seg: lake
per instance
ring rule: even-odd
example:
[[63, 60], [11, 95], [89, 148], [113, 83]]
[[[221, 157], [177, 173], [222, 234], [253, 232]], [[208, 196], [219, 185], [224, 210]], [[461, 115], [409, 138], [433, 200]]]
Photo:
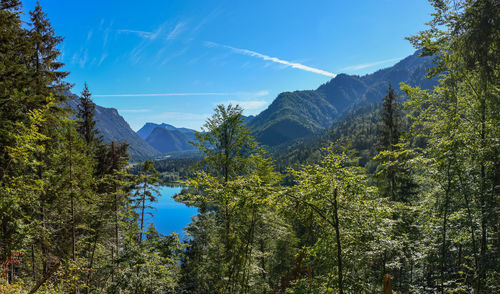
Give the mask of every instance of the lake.
[[147, 220], [148, 224], [153, 222], [158, 232], [165, 235], [169, 235], [173, 232], [177, 232], [182, 237], [186, 234], [183, 230], [185, 226], [191, 222], [191, 217], [197, 215], [197, 208], [187, 206], [182, 203], [177, 202], [171, 197], [173, 196], [181, 191], [183, 187], [174, 187], [162, 186], [159, 190], [161, 196], [158, 197], [157, 202], [151, 204], [155, 209], [151, 211], [153, 214], [153, 219], [149, 216]]

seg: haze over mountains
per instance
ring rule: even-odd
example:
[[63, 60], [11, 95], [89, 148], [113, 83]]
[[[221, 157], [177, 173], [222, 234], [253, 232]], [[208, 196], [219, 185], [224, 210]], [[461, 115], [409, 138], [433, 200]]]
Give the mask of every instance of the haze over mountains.
[[[268, 108], [256, 116], [245, 117], [245, 123], [250, 127], [255, 138], [263, 145], [274, 146], [285, 143], [314, 134], [329, 127], [344, 114], [361, 106], [378, 102], [385, 96], [390, 82], [397, 90], [401, 82], [427, 89], [435, 85], [435, 81], [426, 78], [426, 69], [431, 66], [432, 57], [419, 57], [417, 52], [392, 66], [364, 76], [355, 76], [344, 74], [340, 74], [315, 90], [306, 90], [280, 93]], [[165, 123], [160, 124], [146, 123], [136, 134], [119, 114], [116, 109], [97, 106], [96, 113], [97, 127], [107, 142], [114, 141], [129, 142], [129, 151], [134, 162], [150, 158], [155, 158], [167, 153], [187, 151], [193, 151], [197, 149], [190, 143], [195, 140], [194, 130], [176, 127]]]

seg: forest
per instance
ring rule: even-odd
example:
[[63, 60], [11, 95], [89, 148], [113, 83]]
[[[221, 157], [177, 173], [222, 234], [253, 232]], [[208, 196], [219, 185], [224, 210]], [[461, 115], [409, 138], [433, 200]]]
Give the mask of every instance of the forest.
[[[17, 0], [0, 0], [0, 293], [500, 293], [500, 4], [495, 0], [430, 1], [434, 10], [427, 29], [406, 39], [423, 55], [433, 57], [433, 67], [428, 69], [428, 77], [439, 81], [433, 89], [425, 90], [407, 85], [388, 85], [386, 94], [379, 103], [353, 111], [348, 119], [334, 123], [325, 135], [283, 150], [260, 146], [243, 121], [242, 108], [237, 105], [218, 105], [200, 132], [196, 133], [196, 145], [203, 159], [182, 159], [142, 162], [139, 167], [129, 165], [126, 143], [120, 142], [105, 143], [95, 126], [93, 96], [85, 84], [76, 111], [67, 106], [68, 75], [59, 59], [63, 38], [57, 35], [40, 3], [29, 14], [29, 22], [22, 21], [21, 1]], [[161, 181], [180, 181], [189, 188], [176, 198], [198, 208], [198, 214], [186, 228], [189, 238], [160, 234], [153, 225], [145, 225], [145, 211], [156, 201]]]

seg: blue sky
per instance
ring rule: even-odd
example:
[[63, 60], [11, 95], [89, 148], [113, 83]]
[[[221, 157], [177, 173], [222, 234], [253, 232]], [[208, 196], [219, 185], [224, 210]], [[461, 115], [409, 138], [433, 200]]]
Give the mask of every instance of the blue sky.
[[[172, 0], [156, 1], [72, 1], [40, 0], [42, 7], [48, 14], [57, 34], [65, 38], [61, 48], [65, 70], [71, 72], [66, 80], [74, 85], [72, 91], [79, 95], [86, 80], [97, 104], [116, 108], [135, 131], [146, 122], [167, 123], [180, 127], [199, 128], [217, 104], [233, 102], [243, 106], [245, 115], [257, 114], [266, 108], [280, 92], [316, 88], [339, 73], [363, 75], [391, 65], [415, 51], [405, 38], [425, 28], [424, 23], [430, 20], [431, 7], [427, 1], [373, 0], [359, 1], [321, 0], [313, 1], [296, 0], [278, 1], [207, 1]], [[24, 0], [24, 11], [32, 10], [36, 2]]]

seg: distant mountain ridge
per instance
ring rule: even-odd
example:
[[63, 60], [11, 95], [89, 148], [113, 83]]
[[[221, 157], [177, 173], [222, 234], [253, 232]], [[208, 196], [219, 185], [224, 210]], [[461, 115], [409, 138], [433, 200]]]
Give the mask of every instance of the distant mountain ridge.
[[167, 123], [157, 124], [148, 122], [137, 132], [146, 142], [159, 151], [163, 153], [169, 153], [183, 151], [191, 151], [197, 149], [189, 142], [194, 142], [196, 139], [194, 130], [186, 128], [178, 128]]
[[[385, 96], [389, 82], [398, 90], [400, 81], [426, 89], [436, 86], [436, 80], [426, 78], [427, 73], [426, 69], [431, 67], [432, 57], [419, 57], [417, 52], [392, 66], [361, 77], [344, 74], [340, 74], [315, 90], [306, 90], [280, 93], [267, 109], [256, 116], [244, 117], [244, 122], [250, 127], [255, 138], [263, 145], [275, 146], [315, 134], [330, 127], [337, 120], [348, 112], [364, 105], [379, 102]], [[107, 108], [96, 105], [95, 116], [97, 128], [103, 136], [105, 142], [125, 142], [130, 144], [129, 151], [132, 161], [140, 161], [162, 156], [166, 153], [185, 152], [195, 151], [196, 147], [189, 143], [196, 141], [195, 131], [187, 128], [180, 128], [164, 123], [158, 124], [147, 122], [136, 134], [115, 108]], [[75, 110], [78, 102], [76, 95], [69, 93], [68, 104]]]
[[419, 51], [412, 54], [391, 67], [361, 77], [344, 74], [340, 74], [315, 90], [309, 90], [280, 93], [268, 108], [255, 117], [248, 123], [256, 140], [265, 145], [274, 146], [313, 134], [326, 128], [347, 112], [361, 106], [380, 101], [385, 95], [390, 82], [394, 88], [399, 89], [399, 83], [403, 82], [426, 89], [430, 88], [436, 84], [435, 80], [426, 79], [426, 69], [431, 67], [432, 57], [418, 57]]
[[156, 127], [162, 127], [167, 129], [168, 130], [177, 130], [184, 133], [194, 133], [194, 130], [186, 128], [178, 128], [172, 125], [164, 123], [158, 124], [147, 122], [142, 128], [137, 131], [137, 134], [142, 138], [146, 140], [147, 138], [153, 131]]
[[[113, 141], [118, 142], [126, 143], [130, 144], [128, 150], [132, 162], [142, 161], [147, 159], [151, 159], [162, 155], [160, 152], [151, 146], [130, 128], [128, 124], [118, 112], [115, 108], [108, 108], [96, 105], [95, 112], [96, 127], [103, 138], [104, 142], [109, 143]], [[70, 107], [75, 110], [77, 109], [78, 101], [78, 96], [67, 92], [69, 98], [67, 102]]]

